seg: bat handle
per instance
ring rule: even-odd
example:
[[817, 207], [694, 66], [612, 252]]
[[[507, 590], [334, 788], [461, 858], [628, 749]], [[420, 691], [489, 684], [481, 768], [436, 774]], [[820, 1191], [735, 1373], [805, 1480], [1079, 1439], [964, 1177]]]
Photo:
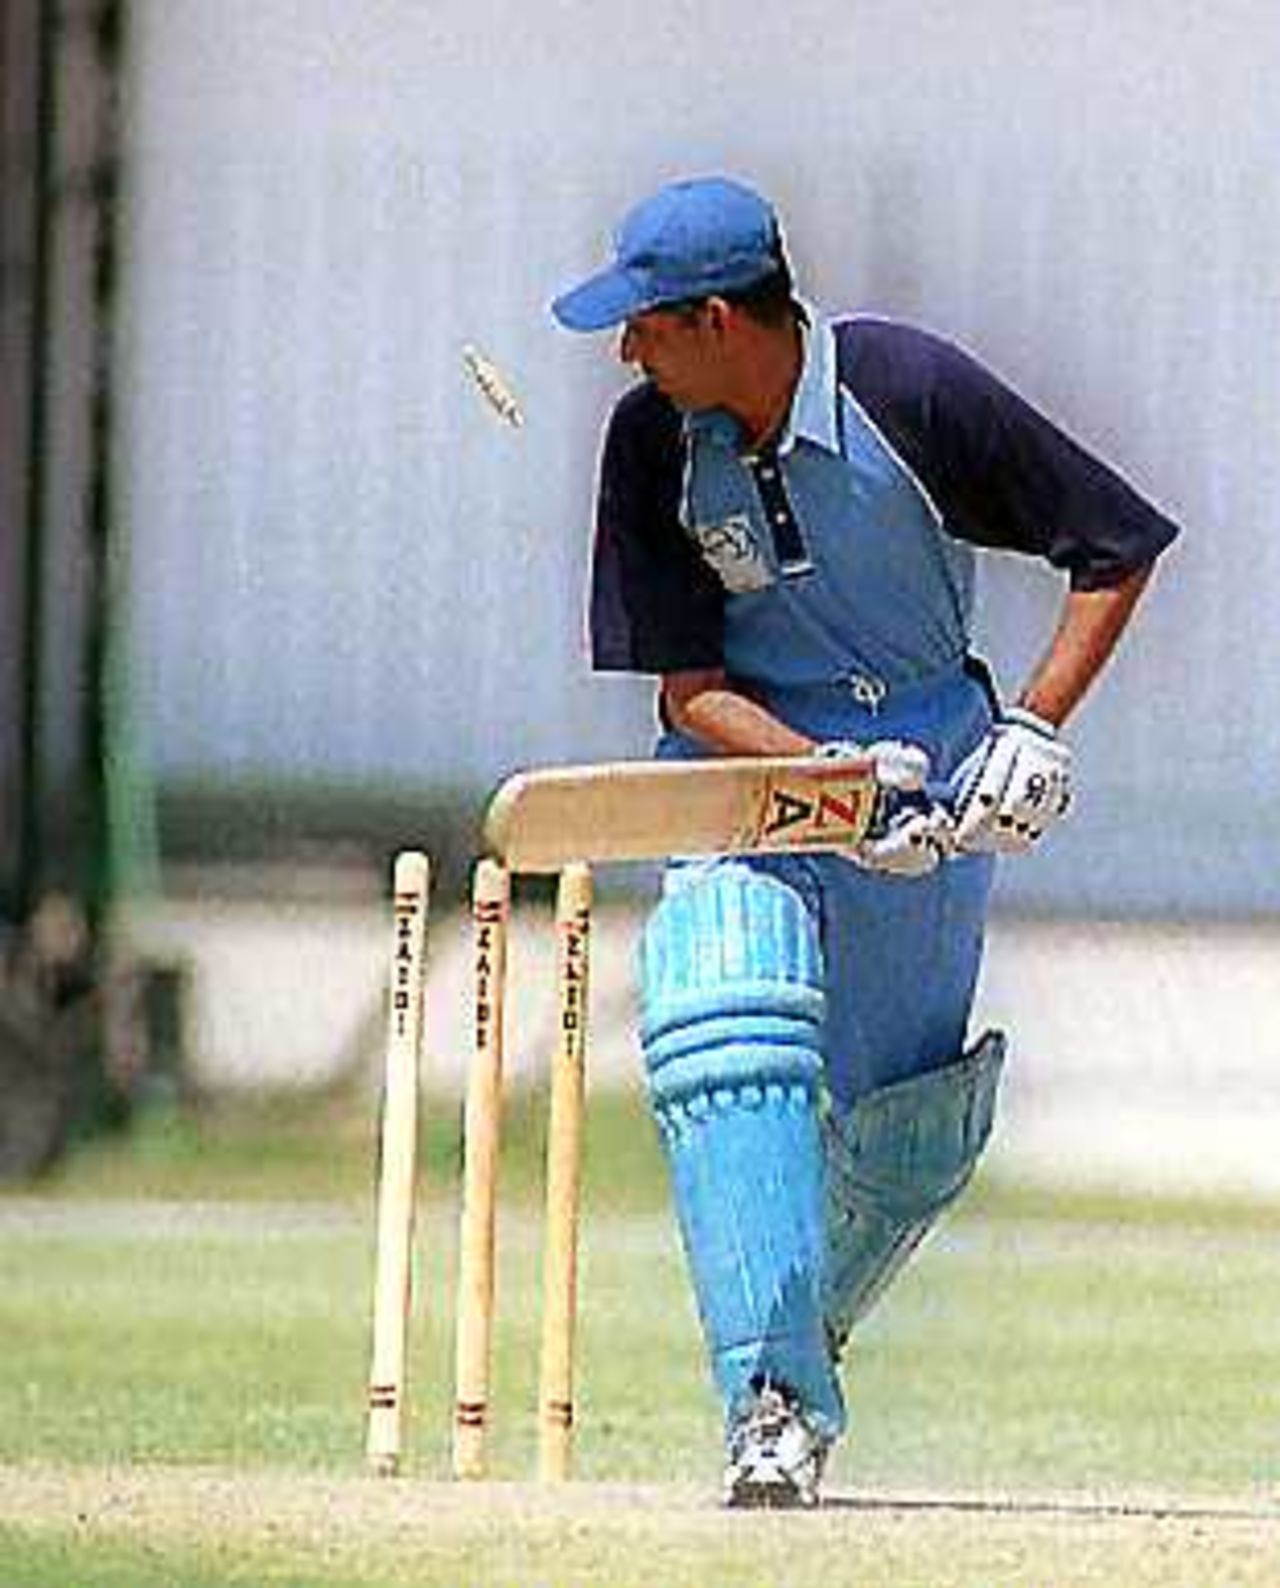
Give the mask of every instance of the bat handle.
[[930, 804], [939, 805], [954, 815], [958, 804], [958, 791], [948, 779], [932, 779], [927, 781], [922, 793]]
[[926, 811], [940, 806], [950, 814], [955, 815], [958, 799], [957, 791], [950, 782], [944, 779], [930, 779], [920, 789], [907, 791], [890, 789], [884, 789], [879, 796], [879, 807], [872, 825], [872, 830], [883, 829], [891, 818], [903, 809]]
[[918, 790], [905, 791], [885, 790], [885, 796], [891, 811], [904, 806], [923, 809], [939, 805], [954, 813], [959, 794], [950, 781], [943, 779], [930, 779]]

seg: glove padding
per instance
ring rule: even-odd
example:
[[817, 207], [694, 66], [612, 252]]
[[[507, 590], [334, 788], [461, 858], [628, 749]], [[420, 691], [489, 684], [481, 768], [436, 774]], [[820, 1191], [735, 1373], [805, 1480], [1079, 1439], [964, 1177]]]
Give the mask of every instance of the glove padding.
[[883, 740], [865, 746], [838, 740], [820, 746], [818, 755], [833, 758], [869, 758], [874, 762], [876, 779], [886, 793], [882, 796], [884, 812], [867, 835], [848, 854], [848, 858], [865, 870], [909, 879], [929, 874], [952, 852], [954, 845], [954, 823], [948, 809], [923, 795], [930, 766], [929, 754], [920, 746], [896, 740]]
[[1071, 749], [1058, 738], [1055, 726], [1026, 709], [1010, 708], [998, 719], [984, 739], [959, 767], [952, 781], [957, 791], [955, 834], [955, 848], [968, 853], [1025, 853], [1068, 810], [1071, 800]]

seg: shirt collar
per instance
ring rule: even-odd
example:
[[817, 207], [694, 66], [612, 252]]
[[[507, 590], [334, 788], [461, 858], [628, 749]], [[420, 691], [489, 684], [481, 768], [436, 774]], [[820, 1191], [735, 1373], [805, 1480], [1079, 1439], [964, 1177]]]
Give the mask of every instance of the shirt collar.
[[[777, 442], [779, 453], [788, 453], [800, 439], [807, 440], [836, 454], [840, 452], [834, 334], [830, 321], [802, 302], [802, 366], [790, 410]], [[685, 429], [690, 436], [707, 438], [734, 449], [740, 444], [740, 425], [724, 410], [709, 410], [685, 415]]]
[[831, 323], [805, 303], [806, 322], [802, 325], [803, 359], [800, 375], [788, 417], [779, 438], [779, 451], [786, 452], [801, 438], [835, 453], [840, 452], [834, 334]]

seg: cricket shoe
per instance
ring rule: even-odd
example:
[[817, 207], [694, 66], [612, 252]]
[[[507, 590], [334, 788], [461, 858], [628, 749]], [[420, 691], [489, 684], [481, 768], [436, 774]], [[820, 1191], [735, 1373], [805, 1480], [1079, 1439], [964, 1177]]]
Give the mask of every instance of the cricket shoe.
[[732, 1422], [728, 1435], [722, 1500], [726, 1507], [738, 1509], [777, 1509], [816, 1508], [820, 1502], [819, 1487], [831, 1441], [816, 1430], [802, 1412], [794, 1397], [782, 1387], [766, 1383], [758, 1392], [755, 1401]]

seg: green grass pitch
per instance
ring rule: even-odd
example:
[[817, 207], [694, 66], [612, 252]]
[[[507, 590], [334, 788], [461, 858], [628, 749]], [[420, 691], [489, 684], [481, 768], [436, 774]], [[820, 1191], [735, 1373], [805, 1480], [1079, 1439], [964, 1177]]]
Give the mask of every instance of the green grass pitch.
[[1274, 1587], [1280, 1580], [1280, 1385], [1275, 1320], [1280, 1313], [1280, 1212], [1263, 1206], [1036, 1194], [982, 1180], [926, 1246], [858, 1338], [846, 1373], [853, 1427], [831, 1470], [832, 1503], [815, 1516], [731, 1517], [717, 1510], [718, 1431], [651, 1126], [628, 1095], [595, 1097], [590, 1107], [581, 1295], [576, 1481], [557, 1493], [533, 1486], [539, 1235], [537, 1192], [542, 1100], [517, 1101], [507, 1119], [491, 1484], [461, 1488], [447, 1480], [451, 1281], [456, 1235], [457, 1118], [453, 1106], [432, 1108], [425, 1135], [412, 1346], [412, 1426], [407, 1475], [381, 1484], [363, 1475], [362, 1444], [372, 1246], [374, 1118], [367, 1098], [147, 1117], [132, 1136], [81, 1151], [53, 1183], [0, 1204], [0, 1582], [26, 1588], [204, 1588], [205, 1583], [373, 1588], [443, 1585], [858, 1584], [860, 1588], [1089, 1588], [1094, 1584]]

